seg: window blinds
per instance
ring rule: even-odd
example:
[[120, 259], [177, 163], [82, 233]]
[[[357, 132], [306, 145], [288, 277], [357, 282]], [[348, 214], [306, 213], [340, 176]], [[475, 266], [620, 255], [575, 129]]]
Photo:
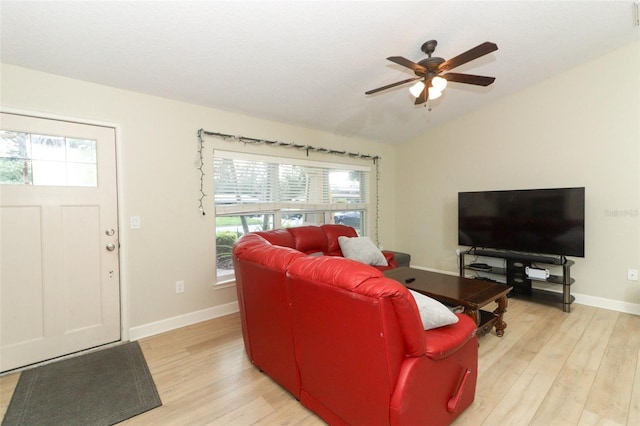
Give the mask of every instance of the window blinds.
[[217, 215], [238, 213], [283, 210], [316, 211], [367, 210], [369, 201], [370, 166], [355, 165], [257, 155], [227, 151], [214, 150], [214, 161], [215, 210]]

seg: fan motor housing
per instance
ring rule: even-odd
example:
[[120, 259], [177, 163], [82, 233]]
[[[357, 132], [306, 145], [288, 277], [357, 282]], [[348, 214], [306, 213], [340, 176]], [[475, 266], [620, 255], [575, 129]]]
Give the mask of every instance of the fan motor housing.
[[[439, 65], [446, 61], [445, 59], [438, 57], [429, 57], [418, 62], [418, 65], [424, 67], [428, 72], [437, 73]], [[419, 73], [418, 71], [414, 71], [416, 75], [421, 76], [425, 73]]]

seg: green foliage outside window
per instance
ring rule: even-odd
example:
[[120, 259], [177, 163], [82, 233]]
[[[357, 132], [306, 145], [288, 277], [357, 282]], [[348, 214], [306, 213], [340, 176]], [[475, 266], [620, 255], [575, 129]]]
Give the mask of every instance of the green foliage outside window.
[[10, 158], [0, 158], [0, 184], [31, 184], [32, 180], [31, 162], [29, 160]]
[[232, 247], [235, 242], [243, 233], [228, 231], [224, 231], [222, 232], [216, 233], [216, 245], [217, 269], [233, 269], [232, 259], [231, 257]]

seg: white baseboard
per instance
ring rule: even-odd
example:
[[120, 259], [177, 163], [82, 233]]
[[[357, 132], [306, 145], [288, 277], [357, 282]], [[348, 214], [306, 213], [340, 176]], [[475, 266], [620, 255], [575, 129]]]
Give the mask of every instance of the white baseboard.
[[575, 298], [575, 303], [606, 309], [626, 313], [637, 315], [640, 315], [640, 304], [638, 304], [603, 298], [587, 295], [572, 293]]
[[[631, 303], [627, 302], [586, 295], [572, 292], [571, 294], [575, 297], [575, 303], [626, 313], [637, 315], [640, 315], [640, 304]], [[435, 269], [416, 266], [411, 265], [412, 268], [450, 275], [458, 276], [458, 274], [450, 271], [443, 271]], [[556, 291], [561, 294], [562, 290], [554, 290], [547, 288], [544, 289], [548, 291]]]
[[[239, 309], [237, 301], [227, 304], [201, 310], [132, 328], [129, 331], [129, 339], [133, 341], [193, 324], [237, 312]], [[632, 314], [640, 315], [640, 304], [631, 303], [587, 295], [572, 293], [575, 298], [575, 303]], [[412, 266], [412, 268], [420, 269], [455, 276], [459, 275], [450, 271], [444, 271], [435, 269], [416, 266]]]
[[238, 312], [239, 308], [237, 302], [230, 303], [189, 313], [136, 327], [132, 327], [129, 331], [129, 339], [132, 341], [169, 331], [182, 327], [211, 319]]

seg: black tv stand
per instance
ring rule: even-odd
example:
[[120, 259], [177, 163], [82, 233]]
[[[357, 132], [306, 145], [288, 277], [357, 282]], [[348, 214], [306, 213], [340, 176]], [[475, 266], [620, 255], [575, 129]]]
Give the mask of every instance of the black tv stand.
[[552, 256], [517, 252], [486, 249], [473, 249], [464, 253], [471, 255], [502, 258], [507, 259], [511, 258], [516, 259], [531, 260], [529, 261], [549, 264], [560, 265], [564, 264], [567, 260], [565, 256]]
[[[570, 312], [570, 306], [576, 298], [571, 295], [570, 287], [575, 281], [570, 274], [570, 269], [575, 263], [564, 256], [553, 256], [489, 249], [472, 248], [460, 253], [459, 266], [459, 275], [465, 277], [468, 271], [473, 271], [475, 278], [483, 279], [478, 273], [492, 274], [487, 279], [495, 280], [494, 276], [504, 277], [506, 284], [514, 288], [509, 296], [529, 298], [533, 300], [545, 302], [561, 303], [563, 311]], [[557, 266], [562, 270], [561, 275], [551, 275], [545, 280], [530, 279], [524, 270], [528, 267], [541, 267], [537, 264]], [[504, 259], [504, 266], [492, 266], [487, 270], [473, 267], [473, 263], [478, 263], [477, 257]], [[532, 281], [538, 281], [562, 285], [562, 293], [540, 289], [532, 288]], [[468, 262], [466, 256], [474, 256], [473, 260]]]

